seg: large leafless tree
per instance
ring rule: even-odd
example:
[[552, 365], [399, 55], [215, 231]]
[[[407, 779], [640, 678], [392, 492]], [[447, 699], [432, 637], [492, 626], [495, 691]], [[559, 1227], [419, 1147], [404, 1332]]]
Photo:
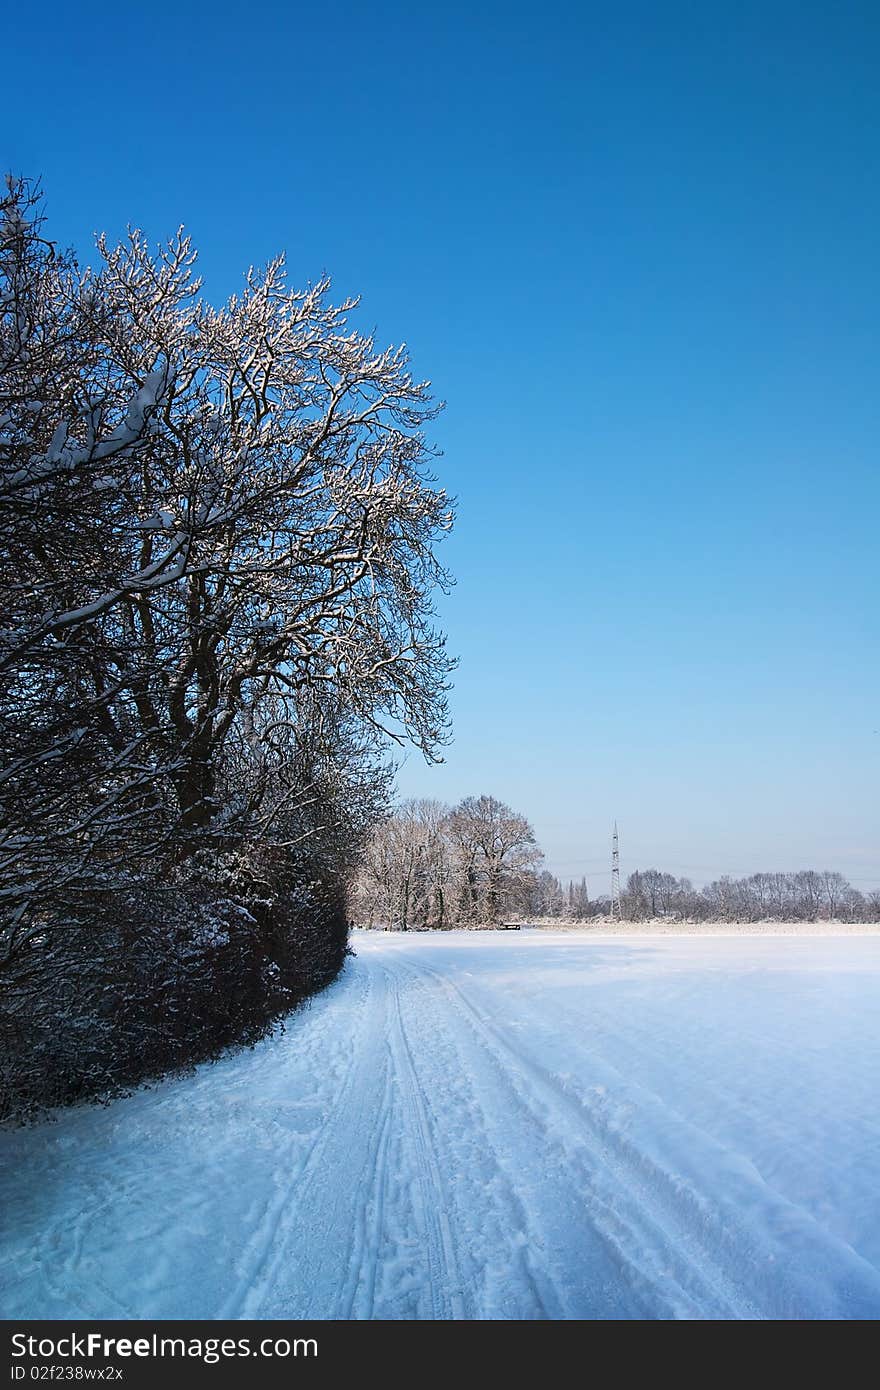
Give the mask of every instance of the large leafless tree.
[[445, 740], [448, 658], [432, 618], [431, 593], [448, 582], [434, 547], [451, 522], [450, 499], [434, 484], [425, 427], [436, 414], [427, 383], [412, 377], [404, 348], [384, 348], [349, 324], [355, 302], [332, 303], [328, 280], [293, 290], [281, 258], [247, 276], [242, 292], [217, 309], [202, 299], [191, 241], [180, 232], [155, 254], [136, 230], [118, 247], [100, 238], [98, 269], [84, 269], [46, 240], [37, 191], [11, 179], [0, 212], [0, 558], [4, 621], [0, 635], [1, 879], [7, 955], [46, 927], [36, 903], [75, 887], [79, 892], [160, 853], [176, 863], [209, 846], [292, 842], [313, 829], [305, 809], [327, 785], [344, 782], [363, 793], [388, 741], [412, 741], [431, 760]]
[[362, 860], [356, 886], [356, 909], [367, 926], [379, 923], [395, 927], [494, 924], [505, 911], [520, 912], [528, 908], [534, 887], [534, 869], [543, 857], [527, 819], [492, 797], [468, 797], [453, 809], [433, 800], [406, 801], [374, 831]]

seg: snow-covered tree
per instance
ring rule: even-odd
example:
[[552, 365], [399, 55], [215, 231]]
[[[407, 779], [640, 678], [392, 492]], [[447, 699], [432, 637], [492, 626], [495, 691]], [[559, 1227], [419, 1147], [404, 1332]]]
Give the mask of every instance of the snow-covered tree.
[[492, 797], [467, 798], [452, 809], [435, 800], [405, 800], [392, 815], [376, 827], [364, 851], [355, 883], [355, 912], [363, 925], [381, 924], [405, 930], [414, 927], [488, 924], [496, 921], [503, 911], [534, 910], [535, 882], [534, 866], [543, 858], [528, 821]]
[[427, 383], [412, 376], [404, 348], [384, 348], [352, 325], [356, 301], [333, 304], [326, 278], [299, 290], [288, 285], [283, 257], [247, 274], [241, 292], [218, 308], [203, 299], [190, 241], [181, 231], [155, 253], [137, 230], [115, 247], [100, 237], [95, 268], [84, 268], [47, 240], [38, 188], [10, 178], [0, 204], [0, 595], [0, 1052], [29, 1051], [31, 1075], [76, 1071], [75, 1048], [52, 1015], [79, 1006], [102, 1070], [119, 1039], [95, 1024], [123, 1006], [141, 1021], [128, 1040], [127, 1078], [138, 1074], [139, 1056], [159, 1058], [143, 1029], [160, 978], [180, 1026], [179, 1057], [197, 1033], [201, 1052], [246, 1031], [332, 975], [345, 951], [345, 873], [388, 800], [388, 745], [409, 742], [435, 760], [446, 736], [449, 659], [432, 617], [432, 592], [448, 583], [436, 546], [453, 521], [449, 499], [432, 478], [433, 452], [424, 432], [437, 412]]
[[[326, 279], [300, 291], [287, 286], [283, 257], [248, 275], [243, 290], [219, 310], [202, 301], [190, 240], [180, 232], [155, 255], [137, 231], [117, 247], [99, 239], [99, 269], [84, 270], [45, 240], [37, 193], [25, 183], [11, 179], [0, 212], [0, 363], [3, 375], [0, 446], [0, 531], [5, 623], [0, 643], [3, 837], [0, 868], [10, 920], [41, 930], [32, 905], [52, 891], [88, 887], [118, 866], [163, 852], [178, 860], [202, 849], [277, 838], [280, 810], [310, 797], [315, 778], [343, 780], [352, 766], [364, 768], [386, 740], [411, 740], [431, 759], [444, 740], [448, 659], [432, 621], [430, 594], [448, 580], [435, 555], [435, 541], [452, 524], [449, 500], [433, 483], [424, 427], [435, 415], [427, 384], [412, 378], [403, 348], [383, 348], [348, 324], [355, 302], [331, 303]], [[291, 770], [308, 761], [309, 781]]]
[[531, 871], [543, 858], [528, 820], [492, 796], [466, 797], [452, 812], [450, 818], [450, 835], [457, 849], [461, 876], [461, 914], [464, 919], [496, 921], [503, 907], [517, 903], [522, 899]]

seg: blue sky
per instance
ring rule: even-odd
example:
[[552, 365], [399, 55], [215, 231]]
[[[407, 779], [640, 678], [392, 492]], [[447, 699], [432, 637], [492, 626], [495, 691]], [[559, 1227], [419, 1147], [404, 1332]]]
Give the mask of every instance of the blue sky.
[[442, 480], [459, 498], [459, 524], [444, 553], [459, 582], [440, 612], [460, 662], [453, 699], [455, 740], [439, 769], [410, 756], [400, 771], [401, 793], [446, 798], [490, 791], [531, 816], [551, 868], [605, 889], [611, 819], [620, 821], [623, 870], [654, 864], [695, 877], [812, 865], [840, 869], [865, 888], [880, 884], [880, 661], [878, 657], [878, 307], [880, 10], [868, 3], [413, 5], [180, 4], [114, 11], [51, 2], [16, 18], [18, 63], [7, 64], [1, 149], [5, 166], [44, 177], [52, 235], [85, 251], [96, 228], [118, 237], [130, 221], [158, 240], [184, 221], [200, 248], [207, 293], [219, 300], [238, 287], [242, 271], [284, 247], [296, 282], [331, 271], [338, 294], [362, 294], [361, 323], [411, 347], [415, 367], [449, 404], [436, 429]]

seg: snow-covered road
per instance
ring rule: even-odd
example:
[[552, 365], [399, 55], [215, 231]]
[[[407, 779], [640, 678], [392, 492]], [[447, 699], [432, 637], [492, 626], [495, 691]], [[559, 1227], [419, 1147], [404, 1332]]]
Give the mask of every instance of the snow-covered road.
[[290, 1021], [285, 1035], [111, 1105], [64, 1113], [56, 1122], [0, 1135], [0, 1316], [11, 1317], [453, 1318], [880, 1317], [880, 937], [600, 937], [593, 932], [417, 935], [355, 934], [356, 957], [333, 987]]

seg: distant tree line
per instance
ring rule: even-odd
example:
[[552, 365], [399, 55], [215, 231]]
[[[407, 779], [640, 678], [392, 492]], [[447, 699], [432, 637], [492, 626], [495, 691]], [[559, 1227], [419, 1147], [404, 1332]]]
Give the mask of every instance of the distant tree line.
[[[725, 922], [781, 921], [802, 922], [829, 920], [872, 922], [880, 920], [880, 891], [861, 893], [838, 872], [809, 870], [775, 873], [758, 873], [742, 878], [722, 877], [699, 889], [687, 878], [651, 868], [630, 873], [620, 900], [623, 920], [640, 921], [655, 919]], [[535, 876], [529, 907], [535, 917], [582, 920], [606, 916], [610, 911], [610, 898], [588, 899], [586, 880], [565, 884], [545, 871]]]
[[[493, 797], [483, 794], [450, 806], [435, 800], [408, 800], [379, 822], [368, 838], [354, 874], [350, 910], [360, 926], [409, 930], [498, 925], [504, 921], [599, 921], [611, 914], [609, 896], [590, 897], [586, 877], [565, 882], [541, 866], [543, 855], [527, 818]], [[688, 878], [652, 868], [631, 872], [621, 895], [622, 919], [631, 922], [652, 920], [724, 922], [841, 920], [871, 922], [880, 920], [880, 891], [860, 893], [839, 873], [830, 870], [756, 874], [738, 879], [725, 876], [699, 889]]]
[[412, 742], [431, 760], [445, 738], [449, 661], [432, 621], [431, 592], [447, 583], [434, 544], [452, 523], [449, 500], [433, 480], [425, 426], [436, 415], [427, 384], [412, 378], [404, 351], [380, 347], [348, 324], [355, 302], [331, 303], [326, 279], [298, 291], [287, 286], [282, 259], [248, 275], [241, 293], [218, 310], [202, 300], [190, 241], [180, 233], [154, 254], [137, 231], [116, 247], [99, 238], [97, 269], [84, 268], [46, 238], [38, 189], [11, 178], [0, 204], [0, 1068], [0, 1115], [125, 1084], [251, 1037], [336, 973], [347, 951], [347, 881], [367, 833], [388, 804], [388, 740]]

